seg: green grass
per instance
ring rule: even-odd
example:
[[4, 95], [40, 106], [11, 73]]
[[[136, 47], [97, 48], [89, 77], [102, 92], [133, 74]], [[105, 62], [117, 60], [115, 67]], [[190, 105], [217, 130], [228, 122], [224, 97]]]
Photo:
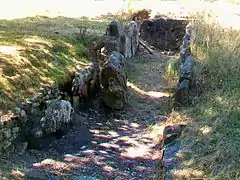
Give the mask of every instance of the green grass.
[[200, 72], [205, 94], [195, 100], [194, 105], [175, 113], [180, 114], [181, 118], [177, 121], [185, 121], [188, 125], [188, 129], [183, 136], [183, 144], [191, 153], [183, 159], [182, 168], [189, 169], [196, 169], [202, 172], [204, 177], [207, 179], [220, 179], [227, 180], [240, 179], [240, 77], [240, 32], [238, 31], [224, 29], [217, 24], [209, 24], [207, 20], [204, 21], [199, 15], [194, 24], [195, 38], [193, 41], [193, 51], [200, 63]]
[[71, 34], [67, 35], [55, 34], [54, 32], [58, 30], [83, 26], [89, 28], [96, 30], [104, 30], [105, 24], [100, 22], [87, 20], [66, 18], [65, 17], [49, 18], [41, 16], [34, 17], [28, 17], [23, 19], [9, 20], [0, 20], [1, 27], [0, 36], [0, 90], [0, 114], [3, 114], [14, 108], [15, 104], [20, 101], [31, 96], [39, 91], [41, 87], [47, 85], [55, 83], [57, 84], [69, 80], [70, 70], [80, 63], [89, 63], [90, 59], [90, 53], [88, 48], [94, 40], [94, 37], [77, 38]]

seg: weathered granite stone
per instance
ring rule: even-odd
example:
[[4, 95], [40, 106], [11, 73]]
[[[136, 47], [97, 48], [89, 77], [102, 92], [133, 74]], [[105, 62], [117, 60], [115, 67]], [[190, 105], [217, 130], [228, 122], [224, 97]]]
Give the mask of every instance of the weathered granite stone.
[[92, 95], [96, 95], [96, 94], [100, 89], [100, 68], [98, 64], [96, 63], [92, 63], [92, 64], [76, 73], [75, 77], [72, 84], [73, 104], [74, 109], [79, 108], [80, 104], [85, 103], [87, 102]]
[[191, 50], [190, 45], [191, 41], [192, 27], [189, 23], [186, 27], [185, 34], [183, 38], [183, 41], [180, 52], [180, 58], [181, 62], [183, 62], [184, 64], [185, 59], [189, 56], [191, 55]]
[[124, 55], [125, 58], [129, 58], [135, 55], [138, 47], [139, 34], [138, 25], [135, 21], [131, 21], [127, 26], [123, 27], [118, 21], [114, 20], [107, 26], [104, 42], [104, 46], [107, 55], [110, 55], [112, 51], [116, 51]]
[[127, 102], [127, 78], [125, 70], [125, 59], [122, 54], [118, 53], [120, 52], [113, 51], [110, 56], [108, 61], [103, 65], [101, 73], [101, 82], [103, 89], [103, 99], [106, 105], [114, 109], [120, 109], [124, 108], [124, 107]]
[[64, 130], [64, 125], [68, 124], [71, 122], [72, 118], [73, 110], [71, 105], [70, 102], [64, 100], [60, 100], [50, 104], [48, 108], [47, 108], [45, 112], [45, 116], [41, 119], [40, 123], [44, 134], [50, 134], [59, 130], [63, 128]]

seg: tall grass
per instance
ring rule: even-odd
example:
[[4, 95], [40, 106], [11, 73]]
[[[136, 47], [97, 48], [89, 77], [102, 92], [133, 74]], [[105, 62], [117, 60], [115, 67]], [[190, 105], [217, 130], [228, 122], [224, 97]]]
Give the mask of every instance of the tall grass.
[[215, 22], [205, 18], [198, 16], [193, 23], [195, 32], [192, 44], [193, 53], [196, 55], [201, 65], [201, 75], [204, 80], [204, 84], [205, 94], [197, 100], [194, 106], [184, 112], [191, 120], [188, 126], [188, 131], [184, 133], [183, 143], [185, 147], [191, 149], [192, 155], [188, 156], [188, 160], [191, 159], [191, 165], [185, 165], [185, 168], [193, 167], [202, 171], [206, 179], [232, 179], [240, 179], [240, 32], [232, 29], [225, 29]]
[[209, 80], [208, 84], [211, 88], [228, 90], [239, 85], [240, 65], [240, 32], [236, 30], [227, 29], [223, 29], [221, 26], [214, 22], [210, 23], [207, 22], [207, 19], [201, 18], [197, 19], [194, 24], [195, 32], [195, 37], [193, 43], [193, 47], [194, 53], [201, 59], [204, 66], [207, 77], [206, 79]]

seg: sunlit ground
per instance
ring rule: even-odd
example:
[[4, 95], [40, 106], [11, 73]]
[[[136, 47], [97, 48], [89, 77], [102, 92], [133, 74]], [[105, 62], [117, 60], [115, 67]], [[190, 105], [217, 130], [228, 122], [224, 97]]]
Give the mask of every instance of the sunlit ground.
[[[112, 0], [98, 1], [90, 0], [86, 1], [72, 0], [65, 1], [67, 0], [60, 1], [54, 0], [17, 0], [19, 1], [11, 0], [1, 0], [0, 14], [0, 18], [10, 19], [17, 18], [25, 17], [27, 16], [44, 15], [52, 17], [60, 16], [71, 17], [83, 17], [81, 16], [93, 17], [109, 13], [116, 13], [123, 10], [127, 11], [129, 6], [127, 1], [123, 2], [122, 0]], [[229, 4], [223, 1], [218, 2], [214, 3], [209, 3], [201, 1], [193, 0], [192, 1], [186, 0], [168, 1], [150, 0], [152, 1], [145, 0], [140, 1], [135, 1], [130, 3], [130, 8], [135, 9], [140, 9], [147, 8], [152, 10], [152, 17], [159, 13], [162, 14], [174, 14], [179, 17], [180, 16], [186, 16], [204, 10], [212, 11], [211, 14], [217, 16], [219, 22], [225, 27], [240, 28], [240, 23], [238, 23], [240, 19], [239, 13], [240, 11], [240, 5], [235, 5]]]

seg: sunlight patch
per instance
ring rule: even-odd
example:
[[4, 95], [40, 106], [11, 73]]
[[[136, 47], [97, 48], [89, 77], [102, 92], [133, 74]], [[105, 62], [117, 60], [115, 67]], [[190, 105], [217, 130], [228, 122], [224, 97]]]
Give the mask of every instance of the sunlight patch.
[[122, 156], [132, 158], [142, 157], [142, 158], [147, 156], [148, 155], [153, 153], [151, 152], [150, 151], [149, 147], [145, 145], [140, 145], [142, 146], [135, 147], [131, 147], [126, 149], [124, 153], [121, 154]]
[[33, 167], [48, 169], [56, 170], [60, 172], [69, 172], [73, 169], [78, 167], [83, 164], [82, 163], [81, 161], [76, 162], [66, 163], [50, 159], [46, 159], [44, 160], [39, 163], [37, 163], [33, 164]]
[[137, 92], [143, 95], [147, 95], [147, 96], [159, 98], [162, 97], [168, 97], [171, 95], [168, 93], [166, 93], [154, 91], [149, 91], [147, 92], [137, 87], [137, 86], [130, 82], [127, 82], [127, 86], [129, 86]]
[[12, 170], [11, 174], [14, 178], [15, 179], [20, 179], [24, 177], [26, 175], [24, 173], [18, 170]]
[[53, 44], [49, 41], [43, 39], [37, 36], [33, 36], [29, 38], [25, 38], [24, 41], [32, 43], [40, 43], [50, 45], [51, 45]]
[[170, 94], [161, 92], [149, 91], [151, 92], [147, 92], [147, 95], [154, 97], [160, 97], [158, 98], [163, 97], [169, 97], [169, 95]]
[[186, 169], [179, 170], [175, 170], [173, 173], [175, 177], [182, 178], [190, 178], [190, 177], [192, 178], [193, 176], [197, 178], [198, 176], [199, 178], [203, 176], [203, 172], [202, 171], [190, 168], [186, 168]]
[[203, 132], [201, 133], [205, 135], [211, 132], [212, 128], [207, 126], [203, 126], [205, 127], [200, 128], [200, 131]]
[[11, 55], [14, 56], [18, 55], [18, 50], [20, 50], [20, 48], [15, 46], [11, 46], [1, 45], [0, 48], [0, 53], [7, 55]]

